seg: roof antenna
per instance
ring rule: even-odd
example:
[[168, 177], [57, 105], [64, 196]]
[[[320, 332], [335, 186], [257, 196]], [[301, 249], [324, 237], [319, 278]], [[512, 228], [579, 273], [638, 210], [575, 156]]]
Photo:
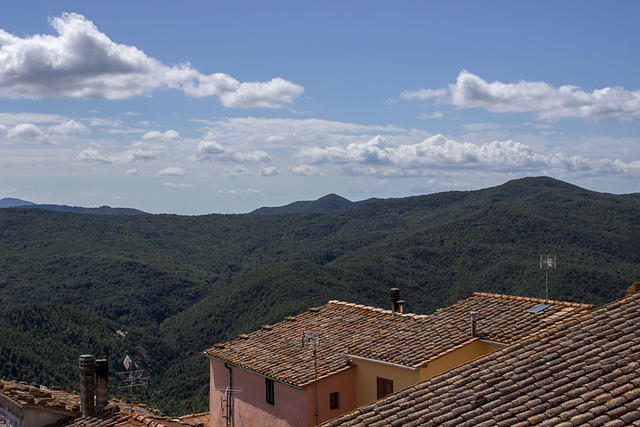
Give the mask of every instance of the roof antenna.
[[546, 255], [540, 255], [540, 269], [545, 269], [545, 298], [549, 300], [548, 277], [548, 272], [550, 268], [556, 269], [556, 259], [557, 259], [556, 255]]

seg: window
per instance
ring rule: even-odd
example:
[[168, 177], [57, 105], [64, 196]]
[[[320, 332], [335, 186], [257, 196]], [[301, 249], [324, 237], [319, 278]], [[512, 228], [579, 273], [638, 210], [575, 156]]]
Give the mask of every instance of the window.
[[273, 405], [275, 404], [274, 393], [274, 382], [272, 379], [266, 378], [265, 377], [266, 398], [266, 402], [269, 404]]
[[393, 380], [377, 377], [377, 398], [380, 399], [392, 393], [393, 393]]
[[330, 410], [340, 409], [340, 393], [338, 392], [334, 392], [330, 393], [329, 398]]

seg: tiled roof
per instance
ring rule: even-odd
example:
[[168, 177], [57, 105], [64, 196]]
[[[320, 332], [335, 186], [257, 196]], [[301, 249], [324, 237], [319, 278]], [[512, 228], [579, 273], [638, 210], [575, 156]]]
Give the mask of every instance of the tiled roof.
[[[244, 334], [225, 344], [216, 345], [204, 353], [216, 359], [252, 370], [266, 376], [298, 386], [302, 386], [314, 381], [314, 363], [311, 350], [302, 346], [303, 334], [312, 330], [319, 334], [318, 355], [318, 378], [349, 368], [346, 355], [365, 357], [412, 367], [419, 367], [430, 360], [472, 340], [482, 338], [508, 343], [544, 329], [556, 322], [565, 320], [593, 307], [589, 305], [482, 293], [475, 293], [469, 298], [430, 315], [394, 314], [388, 310], [335, 301], [272, 325], [265, 325], [262, 329], [249, 334]], [[477, 337], [471, 337], [470, 311], [477, 312]], [[535, 314], [527, 311], [541, 304], [548, 304], [547, 308]]]
[[141, 404], [128, 404], [113, 398], [109, 405], [101, 415], [95, 417], [81, 418], [80, 407], [80, 396], [76, 393], [32, 385], [22, 382], [0, 380], [0, 392], [20, 406], [32, 407], [62, 413], [68, 413], [69, 417], [78, 417], [70, 421], [61, 421], [59, 425], [67, 427], [100, 427], [104, 426], [123, 427], [139, 427], [143, 426], [164, 427], [175, 427], [196, 426], [201, 424], [208, 425], [208, 419], [207, 414], [194, 414], [175, 419], [162, 415], [158, 411]]
[[23, 406], [28, 405], [35, 405], [53, 410], [62, 411], [79, 414], [80, 408], [80, 399], [78, 394], [63, 391], [44, 387], [31, 385], [23, 382], [0, 380], [0, 394], [2, 394], [18, 404]]
[[170, 419], [165, 417], [121, 411], [119, 407], [115, 406], [108, 406], [103, 413], [96, 417], [80, 418], [68, 423], [63, 424], [59, 427], [180, 427], [202, 425], [208, 425], [208, 423], [189, 423], [183, 422], [177, 419]]
[[617, 426], [640, 425], [640, 294], [635, 294], [569, 321], [558, 324], [548, 330], [414, 386], [408, 388], [326, 423], [325, 426], [432, 426], [439, 425], [462, 426], [519, 426], [542, 425], [565, 427], [582, 425], [589, 426]]

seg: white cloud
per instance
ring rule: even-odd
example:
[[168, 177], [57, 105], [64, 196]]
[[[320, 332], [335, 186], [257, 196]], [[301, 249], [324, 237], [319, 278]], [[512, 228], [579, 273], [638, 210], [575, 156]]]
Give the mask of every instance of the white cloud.
[[186, 183], [177, 183], [167, 182], [162, 184], [165, 186], [175, 188], [191, 188], [192, 186], [192, 184]]
[[0, 29], [0, 97], [38, 99], [45, 97], [115, 99], [125, 99], [133, 96], [150, 95], [155, 89], [166, 88], [181, 90], [188, 96], [217, 96], [224, 106], [239, 108], [279, 108], [290, 104], [305, 90], [300, 86], [278, 77], [266, 82], [240, 82], [225, 74], [219, 73], [205, 75], [186, 64], [167, 66], [152, 58], [136, 47], [115, 43], [91, 22], [81, 15], [74, 13], [66, 13], [50, 19], [50, 23], [57, 35], [34, 35], [22, 38]]
[[279, 170], [275, 167], [260, 167], [259, 171], [259, 175], [264, 176], [275, 176], [280, 174]]
[[441, 98], [447, 94], [447, 89], [436, 89], [438, 90], [430, 89], [419, 89], [421, 90], [409, 91], [404, 91], [400, 94], [400, 98], [404, 100], [425, 100], [433, 98]]
[[215, 141], [205, 139], [199, 142], [198, 143], [195, 150], [195, 155], [196, 159], [201, 160], [205, 160], [213, 158], [222, 154], [226, 153], [227, 151], [222, 145]]
[[182, 168], [173, 166], [162, 169], [156, 173], [159, 176], [181, 176], [186, 174], [186, 170]]
[[296, 157], [304, 159], [308, 163], [314, 164], [334, 162], [339, 163], [350, 162], [365, 163], [369, 164], [388, 163], [390, 159], [387, 151], [379, 146], [385, 140], [381, 137], [377, 136], [368, 141], [360, 143], [350, 143], [346, 148], [336, 147], [321, 148], [317, 147], [303, 149]]
[[199, 160], [212, 160], [245, 163], [256, 163], [271, 161], [271, 156], [266, 152], [262, 150], [240, 151], [236, 151], [228, 149], [219, 143], [210, 139], [206, 135], [204, 140], [199, 141], [195, 149], [194, 157]]
[[556, 87], [544, 82], [521, 81], [516, 83], [492, 82], [490, 83], [467, 71], [462, 71], [458, 76], [455, 83], [449, 85], [448, 90], [425, 89], [401, 92], [400, 97], [407, 100], [424, 100], [432, 98], [439, 102], [447, 102], [460, 108], [483, 108], [489, 111], [499, 113], [533, 113], [538, 120], [548, 121], [569, 118], [581, 118], [596, 122], [615, 121], [640, 121], [640, 90], [628, 91], [621, 87], [607, 87], [588, 92], [571, 85]]
[[179, 139], [180, 135], [177, 131], [173, 130], [169, 130], [164, 132], [154, 131], [150, 131], [145, 133], [140, 137], [144, 140], [148, 140], [150, 139], [164, 141], [170, 141]]
[[233, 153], [231, 157], [234, 161], [241, 162], [248, 162], [252, 163], [265, 162], [270, 160], [271, 156], [267, 152], [260, 150], [255, 150], [253, 151], [239, 152]]
[[0, 113], [0, 124], [10, 125], [14, 125], [22, 123], [46, 123], [59, 122], [65, 118], [57, 115], [51, 114], [27, 113]]
[[235, 189], [225, 190], [218, 190], [218, 194], [222, 194], [222, 195], [226, 194], [237, 195], [246, 195], [257, 194], [261, 193], [257, 190], [252, 188], [249, 188], [245, 189]]
[[320, 175], [320, 171], [315, 167], [310, 165], [298, 165], [291, 168], [292, 173], [296, 175], [305, 176], [313, 176]]
[[242, 83], [233, 91], [228, 91], [220, 95], [220, 99], [224, 106], [246, 108], [254, 107], [271, 108], [278, 108], [284, 105], [293, 103], [294, 99], [303, 93], [304, 89], [300, 86], [292, 83], [281, 78], [275, 78], [267, 82], [258, 82]]
[[50, 132], [55, 134], [67, 136], [75, 136], [86, 135], [90, 133], [89, 129], [84, 125], [74, 120], [67, 120], [59, 124], [49, 127]]
[[232, 168], [228, 168], [228, 167], [224, 169], [226, 175], [231, 177], [235, 177], [246, 176], [251, 175], [251, 172], [246, 168], [238, 165]]
[[119, 153], [111, 154], [106, 152], [98, 145], [95, 144], [87, 148], [81, 150], [76, 157], [77, 160], [84, 162], [90, 162], [110, 164], [117, 163], [128, 163], [140, 161], [147, 161], [155, 159], [158, 155], [157, 152], [141, 147], [136, 147]]
[[[341, 165], [341, 172], [348, 175], [389, 177], [394, 176], [416, 176], [429, 175], [435, 170], [447, 170], [459, 172], [464, 170], [507, 171], [537, 171], [541, 173], [545, 171], [603, 173], [640, 173], [640, 161], [626, 162], [619, 160], [600, 159], [594, 160], [577, 156], [565, 156], [561, 153], [543, 154], [537, 153], [524, 144], [509, 140], [478, 144], [457, 141], [437, 134], [419, 143], [394, 145], [385, 143], [385, 139], [377, 137], [365, 142], [349, 144], [346, 148], [338, 147], [321, 147], [302, 149], [295, 157], [305, 164], [330, 164]], [[302, 166], [293, 173], [304, 175], [314, 174], [318, 170], [309, 166]]]
[[7, 139], [14, 139], [32, 141], [43, 143], [47, 143], [47, 136], [45, 132], [39, 127], [31, 123], [22, 123], [18, 124], [12, 128], [8, 128], [6, 132]]

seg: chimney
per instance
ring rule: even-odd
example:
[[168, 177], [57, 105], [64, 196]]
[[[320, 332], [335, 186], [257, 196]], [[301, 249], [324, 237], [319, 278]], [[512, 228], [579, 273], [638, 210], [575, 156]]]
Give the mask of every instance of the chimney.
[[474, 337], [478, 336], [477, 331], [477, 316], [478, 312], [476, 311], [470, 311], [471, 319], [471, 335]]
[[396, 313], [401, 314], [403, 313], [404, 309], [404, 301], [400, 300], [400, 289], [398, 288], [391, 288], [390, 291], [390, 298], [392, 309], [392, 314], [395, 315]]
[[80, 356], [79, 360], [80, 374], [80, 396], [81, 412], [83, 417], [94, 417], [96, 413], [95, 411], [94, 392], [94, 367], [95, 363], [94, 356], [86, 354]]
[[108, 404], [108, 363], [107, 359], [96, 359], [95, 362], [96, 384], [95, 397], [96, 395], [95, 406], [96, 414], [100, 414]]

